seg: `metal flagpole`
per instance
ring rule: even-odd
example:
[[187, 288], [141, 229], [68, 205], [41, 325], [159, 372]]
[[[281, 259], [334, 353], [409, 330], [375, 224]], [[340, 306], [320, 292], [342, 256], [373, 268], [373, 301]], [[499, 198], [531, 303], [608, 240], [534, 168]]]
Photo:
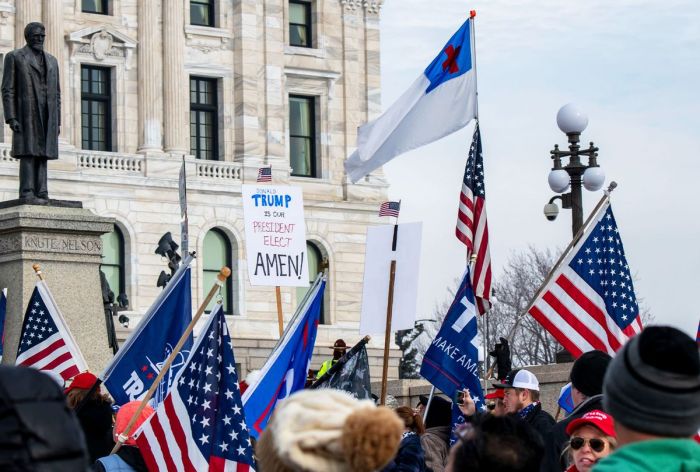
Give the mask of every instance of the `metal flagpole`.
[[195, 325], [202, 315], [212, 299], [221, 288], [226, 280], [231, 274], [231, 270], [227, 267], [223, 267], [217, 276], [217, 279], [184, 332], [178, 342], [175, 346], [135, 412], [124, 430], [118, 437], [115, 445], [110, 454], [115, 454], [127, 440], [132, 429], [142, 411], [148, 403], [155, 392], [166, 373], [169, 372], [171, 365], [175, 358], [179, 353], [190, 334], [193, 330]]
[[181, 248], [183, 256], [189, 253], [188, 248], [189, 244], [188, 225], [188, 215], [186, 183], [186, 170], [185, 155], [183, 154], [182, 159], [182, 163], [179, 178], [179, 199], [181, 214]]
[[470, 41], [472, 60], [472, 64], [474, 71], [475, 94], [476, 98], [476, 105], [475, 112], [477, 124], [479, 120], [478, 105], [478, 80], [476, 55], [475, 40], [475, 21], [476, 11], [471, 9], [470, 14], [470, 18], [471, 22], [470, 27]]
[[423, 415], [423, 420], [424, 424], [427, 418], [428, 411], [431, 405], [434, 396], [435, 390], [435, 386], [433, 385], [430, 392]]

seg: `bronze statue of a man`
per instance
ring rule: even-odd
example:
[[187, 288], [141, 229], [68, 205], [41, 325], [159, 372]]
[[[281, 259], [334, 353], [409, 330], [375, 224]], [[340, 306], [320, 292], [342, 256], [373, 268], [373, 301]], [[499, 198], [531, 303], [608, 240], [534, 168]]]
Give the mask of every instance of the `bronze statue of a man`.
[[27, 44], [22, 48], [11, 51], [5, 56], [1, 90], [5, 120], [13, 132], [11, 155], [20, 160], [19, 178], [20, 182], [19, 197], [22, 202], [44, 204], [48, 202], [47, 176], [47, 160], [58, 159], [58, 136], [60, 132], [61, 108], [58, 61], [54, 56], [44, 52], [45, 28], [41, 23], [33, 22], [26, 25], [24, 34]]

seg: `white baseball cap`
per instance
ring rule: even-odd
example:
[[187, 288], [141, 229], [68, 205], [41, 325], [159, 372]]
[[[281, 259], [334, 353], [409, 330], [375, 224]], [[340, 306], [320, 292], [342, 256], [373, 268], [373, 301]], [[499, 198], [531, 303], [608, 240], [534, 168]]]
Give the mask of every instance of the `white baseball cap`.
[[530, 371], [523, 369], [518, 369], [510, 371], [502, 383], [495, 383], [492, 387], [499, 388], [521, 388], [535, 391], [539, 391], [539, 383], [537, 377]]

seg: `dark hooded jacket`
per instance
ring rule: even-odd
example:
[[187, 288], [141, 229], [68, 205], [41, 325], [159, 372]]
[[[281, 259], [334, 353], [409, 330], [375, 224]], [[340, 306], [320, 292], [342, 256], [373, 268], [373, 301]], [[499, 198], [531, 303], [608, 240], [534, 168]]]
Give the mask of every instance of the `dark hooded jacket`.
[[0, 468], [3, 472], [85, 471], [88, 467], [88, 462], [83, 433], [74, 414], [68, 407], [64, 396], [58, 385], [48, 376], [33, 369], [21, 367], [0, 366]]

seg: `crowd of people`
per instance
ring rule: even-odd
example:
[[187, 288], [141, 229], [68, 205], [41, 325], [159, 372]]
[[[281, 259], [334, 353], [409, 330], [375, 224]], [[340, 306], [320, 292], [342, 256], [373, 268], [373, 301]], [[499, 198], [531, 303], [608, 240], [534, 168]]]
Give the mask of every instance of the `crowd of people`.
[[[488, 411], [479, 411], [467, 390], [459, 404], [438, 396], [420, 398], [416, 405], [377, 406], [372, 400], [358, 400], [348, 393], [330, 389], [302, 390], [280, 402], [256, 446], [257, 472], [475, 472], [484, 471], [563, 472], [685, 472], [700, 471], [700, 356], [697, 343], [684, 333], [670, 327], [650, 327], [628, 342], [614, 357], [599, 351], [586, 352], [575, 361], [570, 372], [574, 410], [559, 423], [541, 407], [539, 379], [527, 369], [514, 369], [494, 385], [485, 399], [491, 402]], [[133, 401], [114, 411], [108, 396], [102, 393], [97, 377], [87, 371], [76, 376], [66, 389], [57, 384], [63, 381], [28, 368], [0, 366], [0, 471], [147, 471], [146, 464], [131, 436], [115, 454], [110, 453], [140, 404]], [[154, 412], [149, 406], [140, 413], [133, 431]]]

